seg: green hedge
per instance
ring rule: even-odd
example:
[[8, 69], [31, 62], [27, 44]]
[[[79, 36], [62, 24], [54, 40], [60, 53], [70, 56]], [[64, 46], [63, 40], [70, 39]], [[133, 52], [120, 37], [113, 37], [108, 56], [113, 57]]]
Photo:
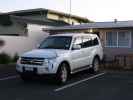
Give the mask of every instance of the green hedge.
[[9, 55], [3, 52], [4, 53], [0, 53], [0, 64], [7, 64], [12, 63], [16, 63], [16, 62], [18, 58], [18, 54], [17, 53], [13, 56], [15, 57], [12, 57]]

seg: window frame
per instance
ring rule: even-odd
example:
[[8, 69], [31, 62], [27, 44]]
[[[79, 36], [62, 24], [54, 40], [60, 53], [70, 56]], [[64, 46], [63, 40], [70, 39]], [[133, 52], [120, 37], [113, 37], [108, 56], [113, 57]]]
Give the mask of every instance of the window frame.
[[[85, 48], [97, 46], [99, 45], [99, 42], [97, 37], [83, 37], [83, 39], [82, 46], [84, 42], [84, 39], [88, 39], [89, 42], [91, 42], [91, 44], [85, 47], [81, 47], [84, 48]], [[97, 42], [98, 43], [95, 43], [95, 39]]]
[[[116, 48], [131, 48], [132, 40], [132, 31], [126, 30], [124, 31], [110, 31], [106, 32], [105, 37], [105, 47]], [[127, 46], [120, 46], [119, 43], [119, 35], [120, 33], [118, 32], [125, 32], [129, 33], [129, 42]], [[117, 34], [117, 39], [116, 46], [111, 46], [107, 44], [107, 34], [110, 32], [114, 32], [112, 33], [116, 32]]]

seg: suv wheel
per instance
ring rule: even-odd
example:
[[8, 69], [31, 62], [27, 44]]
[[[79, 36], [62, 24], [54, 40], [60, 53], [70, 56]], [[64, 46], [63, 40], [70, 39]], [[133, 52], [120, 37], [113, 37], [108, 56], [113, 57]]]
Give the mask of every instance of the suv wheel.
[[67, 83], [66, 82], [68, 78], [68, 65], [66, 63], [62, 63], [59, 68], [56, 75], [56, 81], [61, 84]]
[[100, 60], [96, 57], [95, 57], [92, 64], [92, 68], [90, 68], [90, 72], [93, 73], [98, 72], [100, 63]]

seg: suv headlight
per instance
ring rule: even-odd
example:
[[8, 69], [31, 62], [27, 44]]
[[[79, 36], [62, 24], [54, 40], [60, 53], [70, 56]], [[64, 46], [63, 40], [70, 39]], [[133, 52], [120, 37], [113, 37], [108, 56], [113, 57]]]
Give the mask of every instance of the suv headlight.
[[49, 59], [45, 59], [44, 62], [45, 63], [49, 63]]
[[21, 61], [21, 57], [19, 57], [17, 61], [17, 63], [18, 65]]
[[44, 59], [44, 64], [45, 66], [49, 66], [50, 64], [50, 67], [52, 63], [53, 64], [55, 62], [56, 58], [46, 58], [48, 59]]
[[49, 62], [49, 59], [44, 59], [44, 65], [48, 66]]

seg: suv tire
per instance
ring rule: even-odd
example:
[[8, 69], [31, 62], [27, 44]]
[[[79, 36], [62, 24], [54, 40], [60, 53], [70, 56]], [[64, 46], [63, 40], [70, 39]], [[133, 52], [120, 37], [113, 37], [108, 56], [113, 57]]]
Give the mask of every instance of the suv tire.
[[100, 63], [100, 61], [98, 57], [95, 57], [92, 64], [92, 68], [88, 69], [91, 71], [89, 72], [93, 74], [97, 72], [98, 72]]
[[68, 65], [66, 63], [62, 63], [59, 68], [56, 75], [56, 82], [59, 84], [65, 84], [68, 79], [69, 72], [68, 71]]

